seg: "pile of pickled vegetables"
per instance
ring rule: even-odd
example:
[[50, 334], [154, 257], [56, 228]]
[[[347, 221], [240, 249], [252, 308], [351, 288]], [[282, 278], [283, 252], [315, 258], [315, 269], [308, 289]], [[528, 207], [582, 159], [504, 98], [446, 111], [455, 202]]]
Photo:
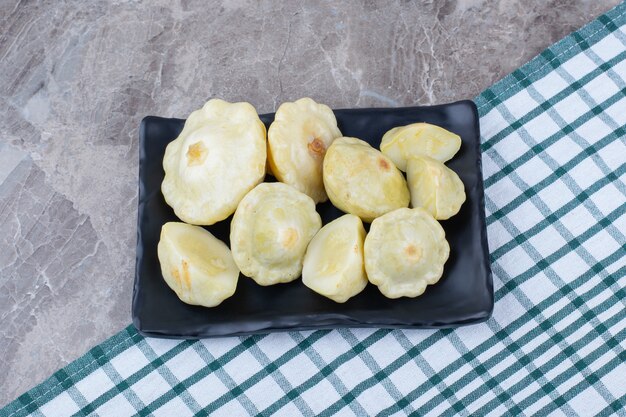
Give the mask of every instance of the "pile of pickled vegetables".
[[[290, 282], [302, 277], [303, 284], [319, 294], [341, 303], [358, 294], [371, 282], [388, 298], [416, 297], [441, 278], [450, 250], [443, 229], [437, 220], [445, 220], [457, 214], [466, 197], [463, 184], [456, 173], [445, 165], [461, 148], [461, 137], [440, 127], [425, 123], [416, 123], [391, 129], [383, 136], [379, 151], [361, 139], [342, 136], [331, 108], [308, 98], [280, 105], [267, 132], [254, 107], [248, 103], [232, 103], [214, 98], [189, 116], [180, 135], [166, 147], [163, 163], [165, 177], [162, 184], [162, 194], [181, 222], [169, 222], [162, 227], [158, 255], [164, 280], [183, 302], [210, 307], [216, 306], [235, 293], [240, 272], [262, 286]], [[204, 228], [233, 215], [230, 232], [230, 248]], [[324, 225], [316, 209], [316, 204], [328, 200], [346, 214]], [[279, 182], [263, 182], [267, 174], [273, 175]], [[363, 222], [371, 223], [368, 234]]]

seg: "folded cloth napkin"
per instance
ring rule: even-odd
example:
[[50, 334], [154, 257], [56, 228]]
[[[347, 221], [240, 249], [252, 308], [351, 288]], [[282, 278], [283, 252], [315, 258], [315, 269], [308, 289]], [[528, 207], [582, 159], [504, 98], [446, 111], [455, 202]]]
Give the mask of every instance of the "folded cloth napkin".
[[496, 299], [493, 317], [486, 323], [453, 330], [396, 331], [363, 329], [299, 332], [195, 341], [176, 341], [144, 338], [130, 327], [98, 346], [4, 408], [0, 416], [130, 415], [185, 416], [208, 414], [230, 416], [255, 414], [302, 415], [480, 415], [626, 415], [626, 118], [626, 3], [621, 5], [562, 40], [475, 98], [481, 118], [487, 221]]

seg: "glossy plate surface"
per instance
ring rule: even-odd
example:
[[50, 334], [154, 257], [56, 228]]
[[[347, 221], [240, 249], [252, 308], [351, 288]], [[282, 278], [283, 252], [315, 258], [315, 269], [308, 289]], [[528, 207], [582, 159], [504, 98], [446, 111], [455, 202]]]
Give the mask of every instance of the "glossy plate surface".
[[[235, 295], [214, 308], [192, 306], [182, 303], [163, 280], [157, 256], [157, 247], [161, 226], [168, 221], [179, 221], [162, 197], [160, 187], [163, 177], [162, 160], [165, 148], [182, 130], [184, 120], [148, 116], [143, 120], [140, 129], [140, 160], [137, 258], [132, 310], [133, 321], [140, 333], [148, 336], [178, 338], [195, 338], [262, 333], [278, 331], [337, 328], [342, 327], [423, 328], [448, 328], [485, 321], [491, 314], [494, 301], [485, 223], [477, 109], [472, 101], [426, 107], [335, 110], [340, 130], [346, 136], [358, 137], [378, 148], [383, 134], [391, 128], [417, 122], [427, 122], [441, 126], [461, 136], [462, 144], [460, 151], [447, 165], [459, 175], [465, 186], [467, 198], [459, 213], [450, 220], [442, 221], [451, 250], [443, 276], [437, 284], [428, 287], [422, 296], [415, 298], [387, 299], [370, 283], [362, 293], [342, 304], [338, 304], [315, 293], [303, 285], [300, 279], [288, 284], [261, 287], [245, 276], [240, 277]], [[229, 245], [230, 218], [206, 228]], [[327, 202], [317, 206], [324, 224], [344, 214]], [[268, 128], [273, 118], [273, 113], [260, 116]]]

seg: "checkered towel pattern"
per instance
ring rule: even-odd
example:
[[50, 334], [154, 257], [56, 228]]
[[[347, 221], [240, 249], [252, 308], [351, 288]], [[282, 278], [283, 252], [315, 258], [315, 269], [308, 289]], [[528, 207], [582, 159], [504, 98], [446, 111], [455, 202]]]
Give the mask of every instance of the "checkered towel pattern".
[[493, 317], [486, 323], [453, 330], [400, 331], [352, 329], [300, 332], [195, 341], [175, 341], [143, 338], [131, 327], [98, 346], [1, 410], [0, 416], [132, 415], [185, 416], [209, 414], [226, 416], [257, 415], [416, 415], [626, 415], [626, 78], [626, 4], [621, 5], [562, 40], [476, 98], [481, 118], [487, 221], [496, 299]]

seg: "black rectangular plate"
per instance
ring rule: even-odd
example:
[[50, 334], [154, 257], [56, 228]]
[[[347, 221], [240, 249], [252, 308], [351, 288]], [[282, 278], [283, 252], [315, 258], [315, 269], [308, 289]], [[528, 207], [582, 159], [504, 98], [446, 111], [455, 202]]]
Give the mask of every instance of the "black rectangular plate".
[[[461, 150], [448, 164], [461, 178], [465, 186], [467, 198], [459, 213], [451, 219], [442, 222], [451, 250], [443, 276], [437, 284], [428, 287], [422, 296], [415, 298], [387, 299], [370, 283], [362, 293], [342, 304], [338, 304], [315, 293], [303, 285], [300, 279], [290, 283], [263, 287], [244, 276], [240, 276], [236, 293], [216, 308], [207, 308], [188, 305], [180, 301], [162, 278], [157, 252], [161, 227], [167, 221], [180, 221], [164, 200], [160, 188], [164, 175], [162, 164], [165, 147], [182, 131], [184, 120], [148, 116], [142, 121], [140, 129], [140, 149], [138, 235], [133, 303], [132, 309], [133, 321], [139, 332], [148, 336], [175, 338], [197, 338], [253, 334], [277, 331], [323, 329], [344, 327], [417, 328], [448, 328], [485, 321], [490, 317], [494, 301], [485, 223], [478, 116], [475, 104], [471, 100], [427, 107], [334, 110], [343, 135], [364, 139], [377, 149], [384, 133], [391, 128], [417, 122], [426, 122], [438, 125], [462, 136]], [[228, 244], [230, 224], [229, 219], [205, 228]], [[324, 224], [343, 214], [328, 202], [317, 206]], [[268, 128], [275, 114], [260, 115]]]

